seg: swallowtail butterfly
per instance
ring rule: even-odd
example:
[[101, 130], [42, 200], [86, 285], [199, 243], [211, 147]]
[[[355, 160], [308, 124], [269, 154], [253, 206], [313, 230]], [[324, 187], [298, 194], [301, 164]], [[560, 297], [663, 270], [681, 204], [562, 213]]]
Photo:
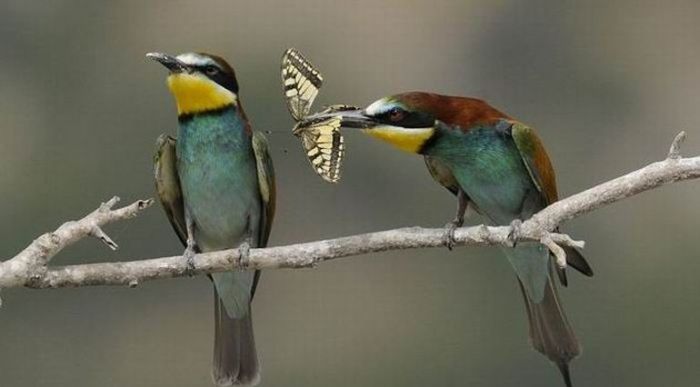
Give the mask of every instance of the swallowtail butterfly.
[[[344, 153], [344, 141], [340, 131], [341, 119], [337, 117], [315, 122], [305, 122], [303, 126], [299, 124], [309, 113], [323, 81], [321, 74], [295, 49], [290, 48], [282, 55], [281, 72], [283, 85], [288, 108], [293, 118], [297, 123], [293, 130], [293, 134], [300, 138], [307, 157], [316, 173], [329, 183], [337, 183], [340, 178], [340, 169]], [[328, 108], [323, 112], [329, 112], [333, 109], [341, 109], [344, 105], [335, 105]]]

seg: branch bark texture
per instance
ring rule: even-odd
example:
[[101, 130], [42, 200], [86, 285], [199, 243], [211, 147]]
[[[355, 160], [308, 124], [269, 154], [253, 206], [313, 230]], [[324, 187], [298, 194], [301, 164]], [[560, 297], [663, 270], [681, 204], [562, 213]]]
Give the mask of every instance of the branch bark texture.
[[[135, 216], [152, 204], [152, 200], [142, 200], [116, 210], [112, 209], [119, 199], [115, 197], [79, 221], [67, 222], [53, 232], [42, 235], [16, 256], [0, 264], [0, 288], [18, 287], [45, 288], [74, 287], [96, 285], [124, 285], [134, 287], [143, 281], [241, 269], [300, 268], [311, 267], [328, 260], [390, 250], [435, 247], [445, 247], [445, 230], [414, 227], [397, 229], [292, 245], [254, 249], [244, 252], [234, 249], [196, 255], [194, 259], [195, 269], [189, 271], [184, 258], [175, 256], [134, 261], [60, 266], [49, 266], [50, 259], [65, 247], [87, 236], [97, 237], [110, 248], [116, 249], [116, 244], [100, 229], [103, 225]], [[561, 223], [609, 204], [666, 184], [700, 177], [700, 157], [682, 158], [679, 149], [685, 135], [682, 131], [673, 142], [667, 158], [554, 203], [523, 222], [507, 226], [490, 227], [485, 225], [457, 229], [454, 234], [455, 246], [478, 246], [489, 245], [512, 246], [515, 242], [528, 241], [541, 243], [551, 250], [560, 266], [566, 266], [566, 256], [562, 246], [583, 247], [584, 242], [574, 240], [565, 234], [554, 232]]]

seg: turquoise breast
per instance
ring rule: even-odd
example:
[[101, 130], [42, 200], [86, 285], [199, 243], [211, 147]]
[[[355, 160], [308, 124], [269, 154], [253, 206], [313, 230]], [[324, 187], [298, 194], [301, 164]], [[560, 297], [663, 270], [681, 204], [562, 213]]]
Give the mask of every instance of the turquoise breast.
[[237, 246], [250, 232], [252, 237], [257, 235], [260, 213], [260, 197], [255, 160], [251, 144], [251, 138], [247, 131], [245, 122], [233, 107], [224, 111], [208, 114], [197, 115], [180, 122], [177, 151], [178, 161], [178, 171], [185, 203], [195, 226], [195, 239], [199, 247], [204, 251], [223, 249]]
[[[474, 203], [481, 213], [497, 225], [508, 225], [515, 219], [526, 219], [544, 207], [544, 199], [533, 183], [516, 146], [508, 133], [487, 126], [473, 128], [466, 132], [453, 129], [440, 129], [439, 136], [426, 154], [438, 158], [446, 164], [457, 180], [460, 186]], [[515, 248], [507, 248], [503, 249], [530, 298], [537, 302], [542, 300], [548, 275], [549, 252], [542, 245], [522, 242]]]
[[448, 166], [462, 188], [481, 211], [496, 224], [508, 224], [515, 218], [527, 218], [543, 206], [541, 196], [532, 182], [518, 150], [510, 137], [505, 133], [486, 126], [472, 128], [466, 132], [454, 129], [441, 129], [439, 136], [426, 154], [440, 159]]

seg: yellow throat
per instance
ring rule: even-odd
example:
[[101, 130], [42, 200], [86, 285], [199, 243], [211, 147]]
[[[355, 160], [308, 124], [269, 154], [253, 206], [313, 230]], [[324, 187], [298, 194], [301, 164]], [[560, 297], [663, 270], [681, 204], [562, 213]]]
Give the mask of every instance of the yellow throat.
[[391, 144], [402, 150], [412, 153], [418, 153], [427, 140], [433, 135], [435, 129], [431, 127], [425, 128], [405, 128], [394, 126], [379, 126], [369, 129], [364, 129], [363, 132], [371, 136], [378, 138]]
[[177, 106], [178, 115], [191, 114], [195, 114], [218, 109], [230, 105], [236, 105], [237, 99], [235, 94], [211, 80], [202, 75], [183, 73], [173, 73], [167, 79], [168, 86], [175, 98]]

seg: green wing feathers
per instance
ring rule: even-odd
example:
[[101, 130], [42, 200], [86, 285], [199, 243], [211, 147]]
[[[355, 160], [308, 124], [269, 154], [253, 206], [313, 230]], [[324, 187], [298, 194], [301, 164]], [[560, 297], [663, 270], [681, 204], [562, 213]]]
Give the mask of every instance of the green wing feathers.
[[[512, 122], [511, 133], [517, 148], [534, 184], [545, 198], [547, 204], [552, 204], [558, 200], [558, 195], [554, 170], [548, 155], [540, 138], [532, 128], [524, 124], [517, 122]], [[593, 276], [593, 271], [582, 255], [576, 249], [567, 247], [566, 252], [569, 265], [586, 276]], [[565, 272], [556, 268], [562, 284], [566, 286], [567, 282]]]
[[524, 163], [535, 185], [544, 196], [548, 204], [555, 203], [558, 199], [558, 195], [554, 170], [548, 155], [541, 140], [534, 130], [528, 126], [518, 122], [513, 122], [511, 129], [512, 137], [520, 153]]
[[176, 165], [176, 139], [166, 134], [162, 134], [157, 138], [156, 148], [156, 152], [154, 156], [154, 168], [156, 191], [160, 201], [173, 228], [183, 244], [186, 244], [187, 236], [184, 212], [184, 205], [182, 193]]
[[276, 196], [276, 189], [274, 171], [272, 160], [270, 155], [268, 142], [265, 136], [260, 132], [257, 131], [253, 133], [252, 142], [253, 150], [255, 155], [257, 170], [259, 188], [261, 196], [263, 213], [261, 217], [260, 233], [258, 243], [260, 248], [266, 246], [268, 241], [275, 212]]
[[432, 178], [441, 185], [455, 195], [457, 195], [460, 188], [459, 184], [452, 172], [445, 164], [438, 159], [430, 156], [424, 156], [424, 160], [427, 168]]

